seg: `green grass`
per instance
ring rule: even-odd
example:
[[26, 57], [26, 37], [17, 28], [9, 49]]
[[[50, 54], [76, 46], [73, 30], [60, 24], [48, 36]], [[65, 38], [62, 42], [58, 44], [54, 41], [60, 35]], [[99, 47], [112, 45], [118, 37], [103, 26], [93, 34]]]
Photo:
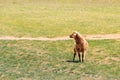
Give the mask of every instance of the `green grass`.
[[86, 54], [86, 58], [85, 63], [77, 63], [78, 57], [76, 57], [76, 62], [74, 63], [72, 62], [73, 50], [73, 42], [71, 41], [0, 41], [0, 80], [79, 80], [120, 80], [120, 55], [119, 56], [120, 50], [120, 40], [99, 40], [95, 41], [89, 41], [89, 48]]
[[111, 34], [120, 33], [120, 4], [119, 6], [120, 1], [118, 0], [92, 0], [83, 0], [85, 1], [79, 0], [81, 1], [77, 0], [59, 0], [61, 1], [55, 0], [10, 0], [0, 0], [0, 36], [5, 36], [30, 37], [37, 37], [41, 36], [48, 37], [67, 36], [68, 35], [73, 31], [78, 31], [83, 34]]
[[[89, 41], [89, 48], [86, 54], [86, 58], [85, 63], [81, 63], [77, 62], [79, 57], [76, 57], [76, 62], [74, 63], [72, 62], [73, 52], [73, 41], [8, 41], [2, 41], [1, 39], [0, 44], [0, 80], [120, 80], [120, 54], [119, 56], [120, 50], [120, 40], [99, 40]], [[6, 0], [0, 0], [0, 36], [5, 36], [28, 37], [40, 37], [38, 36], [48, 37], [67, 36], [73, 31], [78, 31], [83, 34], [120, 34], [120, 1], [118, 0], [61, 0]]]

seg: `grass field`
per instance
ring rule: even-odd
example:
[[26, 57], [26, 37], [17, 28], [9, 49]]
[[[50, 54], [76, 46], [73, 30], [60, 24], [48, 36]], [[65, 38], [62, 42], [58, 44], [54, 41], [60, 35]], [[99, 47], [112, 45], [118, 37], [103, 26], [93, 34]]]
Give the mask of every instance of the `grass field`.
[[[17, 40], [12, 41], [8, 40], [0, 40], [0, 80], [120, 80], [120, 39], [116, 40], [89, 40], [89, 48], [86, 54], [86, 58], [85, 63], [78, 63], [78, 56], [75, 62], [72, 62], [73, 52], [73, 41], [69, 40], [64, 41], [31, 41], [23, 40], [15, 41]], [[67, 36], [73, 31], [78, 31], [83, 34], [120, 34], [120, 0], [0, 0], [0, 37], [10, 36], [21, 37], [54, 37]]]
[[0, 0], [0, 36], [8, 36], [27, 37], [37, 37], [41, 36], [46, 37], [50, 37], [65, 36], [69, 35], [72, 31], [76, 31], [76, 30], [82, 33], [83, 34], [111, 34], [120, 33], [120, 1], [118, 0], [83, 0], [58, 0], [32, 0]]
[[99, 40], [95, 41], [89, 41], [89, 48], [86, 54], [86, 58], [85, 63], [81, 63], [77, 62], [78, 58], [77, 58], [75, 63], [72, 62], [72, 60], [73, 52], [72, 54], [73, 42], [71, 41], [25, 41], [0, 41], [0, 79], [3, 80], [120, 80], [120, 54], [119, 56], [120, 50], [120, 40]]

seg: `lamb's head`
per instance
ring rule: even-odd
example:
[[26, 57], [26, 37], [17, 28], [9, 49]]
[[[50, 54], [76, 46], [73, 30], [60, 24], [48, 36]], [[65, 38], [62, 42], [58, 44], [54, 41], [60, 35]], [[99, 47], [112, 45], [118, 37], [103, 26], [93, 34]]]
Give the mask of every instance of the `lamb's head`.
[[75, 31], [73, 32], [72, 33], [69, 37], [71, 38], [75, 38], [78, 34], [79, 36], [79, 33]]

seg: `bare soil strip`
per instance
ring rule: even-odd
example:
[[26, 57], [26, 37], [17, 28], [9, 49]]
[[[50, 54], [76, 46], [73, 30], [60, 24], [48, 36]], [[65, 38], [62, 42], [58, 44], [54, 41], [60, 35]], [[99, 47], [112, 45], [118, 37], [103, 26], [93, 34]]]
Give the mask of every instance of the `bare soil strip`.
[[[62, 37], [49, 38], [45, 37], [33, 37], [35, 38], [31, 37], [13, 37], [7, 36], [5, 37], [0, 37], [0, 40], [36, 40], [47, 41], [51, 41], [64, 40], [72, 40], [68, 37], [70, 36]], [[120, 39], [120, 34], [108, 34], [104, 35], [85, 35], [85, 38], [88, 40], [98, 40], [111, 39]]]

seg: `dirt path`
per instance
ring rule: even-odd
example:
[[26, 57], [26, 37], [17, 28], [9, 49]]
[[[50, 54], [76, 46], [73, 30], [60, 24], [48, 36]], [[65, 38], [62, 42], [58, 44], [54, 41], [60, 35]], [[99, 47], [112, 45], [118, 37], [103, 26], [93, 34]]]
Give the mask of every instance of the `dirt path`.
[[[30, 37], [20, 37], [22, 38], [16, 37], [12, 37], [9, 36], [5, 37], [0, 37], [0, 40], [36, 40], [47, 41], [51, 41], [64, 40], [70, 40], [70, 38], [68, 36], [64, 37], [48, 38], [44, 37], [34, 37], [36, 38]], [[104, 35], [85, 35], [85, 38], [89, 40], [97, 40], [110, 39], [120, 39], [120, 34], [108, 34]]]

